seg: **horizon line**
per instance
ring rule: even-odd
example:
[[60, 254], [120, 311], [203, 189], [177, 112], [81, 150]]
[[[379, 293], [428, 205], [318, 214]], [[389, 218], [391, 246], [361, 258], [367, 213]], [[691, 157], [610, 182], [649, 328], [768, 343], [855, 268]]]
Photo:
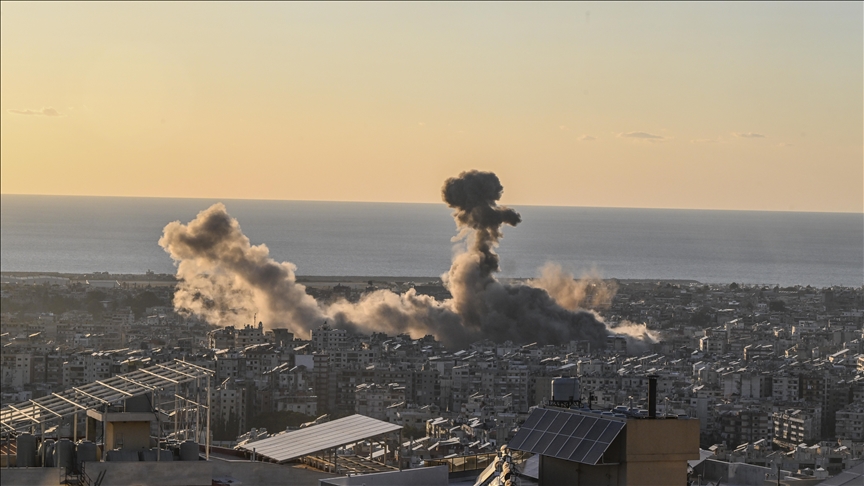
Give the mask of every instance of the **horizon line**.
[[[115, 195], [63, 194], [4, 193], [0, 193], [0, 196], [64, 197], [95, 198], [157, 199], [217, 200], [242, 201], [311, 202], [344, 203], [402, 204], [437, 205], [443, 202], [392, 201], [350, 200], [300, 199], [252, 198], [230, 197], [207, 197]], [[669, 207], [597, 206], [533, 204], [529, 203], [508, 203], [501, 206], [519, 206], [561, 208], [611, 209], [681, 210], [688, 211], [723, 211], [746, 212], [804, 213], [839, 214], [855, 214], [864, 215], [864, 207], [859, 211], [831, 211], [800, 209], [791, 210], [775, 209], [741, 209], [719, 208]]]

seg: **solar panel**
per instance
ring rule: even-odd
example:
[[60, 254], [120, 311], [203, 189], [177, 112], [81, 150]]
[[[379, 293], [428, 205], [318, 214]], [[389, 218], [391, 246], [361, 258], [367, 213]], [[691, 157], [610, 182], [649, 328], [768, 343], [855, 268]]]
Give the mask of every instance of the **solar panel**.
[[545, 455], [549, 455], [555, 457], [566, 443], [570, 439], [566, 436], [558, 434], [547, 449], [542, 453]]
[[557, 433], [561, 433], [563, 427], [568, 421], [570, 417], [564, 414], [558, 414], [555, 418], [548, 429], [549, 431]]
[[509, 443], [509, 448], [581, 463], [596, 465], [611, 444], [625, 426], [624, 420], [577, 411], [546, 409], [539, 408], [534, 410]]
[[596, 464], [600, 459], [608, 446], [600, 443], [595, 442], [591, 449], [585, 456], [582, 461], [589, 464]]
[[571, 436], [581, 422], [583, 418], [581, 415], [571, 414], [567, 422], [560, 431], [560, 434], [564, 435]]
[[532, 430], [522, 427], [517, 432], [514, 437], [510, 442], [510, 448], [518, 450], [522, 450], [520, 448], [523, 444], [525, 440], [529, 435]]
[[535, 428], [537, 430], [545, 431], [557, 416], [556, 414], [552, 413], [545, 413], [539, 421]]
[[585, 457], [591, 449], [594, 443], [593, 441], [589, 441], [583, 439], [578, 446], [574, 452], [570, 455], [568, 459], [572, 461], [578, 462], [582, 462]]
[[608, 422], [602, 421], [597, 421], [590, 431], [585, 435], [585, 439], [589, 439], [595, 441], [598, 439], [603, 432], [607, 428]]

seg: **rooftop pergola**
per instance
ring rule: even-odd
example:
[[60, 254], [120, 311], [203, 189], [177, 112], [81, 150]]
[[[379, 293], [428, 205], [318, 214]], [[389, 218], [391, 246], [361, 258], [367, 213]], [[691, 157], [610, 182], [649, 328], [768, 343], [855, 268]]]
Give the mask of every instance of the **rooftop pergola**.
[[206, 379], [207, 403], [204, 404], [182, 397], [183, 400], [207, 411], [207, 424], [209, 432], [209, 415], [210, 380], [214, 372], [208, 369], [183, 361], [177, 360], [170, 363], [159, 364], [102, 380], [97, 380], [88, 384], [12, 405], [4, 406], [0, 412], [0, 429], [5, 436], [39, 430], [44, 431], [47, 426], [60, 423], [65, 419], [90, 410], [101, 410], [120, 403], [127, 399], [153, 392], [160, 392], [193, 382], [198, 385]]
[[238, 449], [256, 453], [270, 460], [281, 464], [313, 453], [343, 446], [394, 432], [401, 432], [402, 426], [382, 421], [359, 414], [355, 414], [347, 417], [297, 430], [282, 433], [238, 447]]
[[[339, 473], [339, 457], [336, 449], [344, 446], [381, 437], [393, 433], [399, 433], [398, 445], [402, 443], [402, 426], [386, 422], [358, 414], [293, 431], [286, 431], [236, 448], [253, 454], [256, 458], [260, 456], [278, 464], [282, 464], [306, 457], [310, 459], [313, 455], [331, 452], [326, 455], [333, 459], [322, 461]], [[372, 462], [371, 444], [369, 461], [364, 464], [344, 458], [345, 465], [350, 472], [353, 462], [355, 466], [368, 467]], [[385, 457], [383, 468], [388, 468]], [[401, 471], [401, 455], [399, 459]], [[384, 453], [386, 457], [386, 442]]]

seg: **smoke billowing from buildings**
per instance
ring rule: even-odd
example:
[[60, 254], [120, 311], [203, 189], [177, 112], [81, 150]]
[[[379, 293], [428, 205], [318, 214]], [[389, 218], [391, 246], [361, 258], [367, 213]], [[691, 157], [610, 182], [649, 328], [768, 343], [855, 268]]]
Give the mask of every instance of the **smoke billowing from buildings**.
[[317, 303], [295, 279], [295, 266], [289, 262], [278, 263], [269, 257], [269, 249], [264, 245], [253, 246], [241, 230], [237, 220], [229, 216], [224, 205], [218, 202], [198, 215], [186, 226], [177, 221], [167, 224], [159, 243], [177, 263], [177, 276], [180, 281], [174, 296], [174, 306], [183, 312], [193, 313], [216, 325], [227, 325], [251, 322], [255, 313], [261, 320], [274, 327], [286, 325], [296, 331], [323, 322], [324, 316]]
[[613, 281], [604, 281], [595, 270], [583, 275], [579, 280], [575, 280], [573, 275], [564, 271], [560, 265], [549, 262], [540, 269], [540, 277], [528, 281], [527, 285], [543, 289], [563, 308], [573, 311], [580, 309], [604, 309], [609, 307], [618, 289], [618, 285]]
[[503, 194], [503, 187], [495, 174], [487, 172], [469, 171], [447, 180], [442, 191], [444, 201], [454, 209], [454, 218], [460, 231], [458, 238], [466, 239], [466, 251], [455, 256], [450, 271], [443, 278], [452, 295], [452, 307], [462, 318], [465, 327], [479, 332], [481, 336], [497, 341], [559, 343], [574, 340], [588, 340], [595, 346], [604, 347], [607, 334], [605, 325], [588, 312], [567, 310], [557, 304], [545, 290], [528, 286], [503, 284], [494, 277], [499, 270], [499, 259], [495, 251], [502, 236], [501, 227], [504, 223], [514, 227], [521, 222], [521, 217], [516, 211], [496, 204]]
[[645, 324], [638, 324], [626, 320], [609, 327], [610, 332], [618, 336], [622, 336], [626, 339], [628, 352], [635, 353], [646, 352], [650, 350], [650, 345], [659, 342], [660, 336], [656, 332], [649, 330]]
[[482, 318], [489, 310], [484, 293], [497, 283], [493, 273], [499, 272], [499, 258], [494, 250], [502, 236], [501, 227], [504, 223], [515, 226], [521, 222], [521, 216], [514, 210], [496, 205], [503, 192], [503, 187], [494, 173], [471, 171], [462, 173], [459, 177], [447, 179], [442, 190], [443, 199], [454, 211], [453, 215], [459, 230], [456, 240], [466, 239], [467, 250], [455, 256], [449, 272], [443, 278], [453, 297], [452, 305], [468, 327], [477, 328], [482, 327]]
[[193, 313], [216, 325], [238, 325], [251, 322], [254, 313], [270, 327], [287, 327], [300, 336], [327, 321], [335, 326], [365, 332], [408, 333], [414, 337], [432, 334], [449, 347], [463, 346], [478, 339], [488, 338], [497, 341], [553, 343], [586, 340], [596, 347], [603, 347], [609, 331], [596, 314], [579, 309], [607, 305], [616, 290], [596, 278], [577, 282], [559, 268], [547, 266], [540, 278], [527, 285], [508, 285], [497, 280], [499, 257], [495, 251], [502, 236], [502, 224], [516, 226], [522, 219], [515, 210], [497, 205], [504, 189], [496, 175], [488, 172], [468, 171], [447, 180], [442, 191], [444, 201], [452, 208], [459, 233], [454, 239], [462, 249], [454, 256], [450, 270], [441, 278], [453, 297], [442, 302], [410, 290], [402, 294], [381, 290], [366, 294], [356, 303], [341, 300], [325, 306], [307, 294], [304, 286], [296, 282], [294, 264], [272, 260], [265, 245], [252, 245], [222, 204], [216, 204], [201, 213], [189, 224], [174, 222], [167, 225], [159, 243], [177, 263], [179, 283], [173, 305], [182, 312]]

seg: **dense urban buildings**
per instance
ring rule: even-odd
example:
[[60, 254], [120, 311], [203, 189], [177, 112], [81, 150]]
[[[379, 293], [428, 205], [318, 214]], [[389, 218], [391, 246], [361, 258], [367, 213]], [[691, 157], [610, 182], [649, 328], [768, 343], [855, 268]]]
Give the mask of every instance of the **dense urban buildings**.
[[[598, 409], [647, 409], [647, 375], [657, 375], [658, 415], [698, 417], [701, 446], [719, 460], [765, 466], [780, 464], [784, 470], [822, 469], [835, 475], [864, 461], [864, 288], [825, 288], [703, 284], [694, 282], [617, 282], [617, 293], [608, 306], [595, 309], [611, 327], [626, 322], [643, 323], [656, 340], [636, 340], [612, 335], [602, 350], [577, 341], [542, 346], [526, 343], [479, 341], [464, 349], [447, 349], [432, 336], [359, 335], [325, 325], [302, 336], [261, 322], [218, 328], [175, 312], [172, 306], [173, 276], [3, 276], [2, 295], [2, 403], [8, 405], [160, 363], [182, 360], [215, 372], [215, 386], [211, 393], [214, 443], [228, 446], [285, 429], [327, 414], [330, 419], [358, 414], [404, 426], [413, 464], [459, 455], [488, 453], [510, 440], [535, 407], [549, 400], [553, 377], [579, 377], [582, 403]], [[437, 282], [346, 281], [338, 284], [306, 284], [318, 299], [359, 299], [364, 292], [383, 287], [409, 288], [444, 299], [448, 292]]]

